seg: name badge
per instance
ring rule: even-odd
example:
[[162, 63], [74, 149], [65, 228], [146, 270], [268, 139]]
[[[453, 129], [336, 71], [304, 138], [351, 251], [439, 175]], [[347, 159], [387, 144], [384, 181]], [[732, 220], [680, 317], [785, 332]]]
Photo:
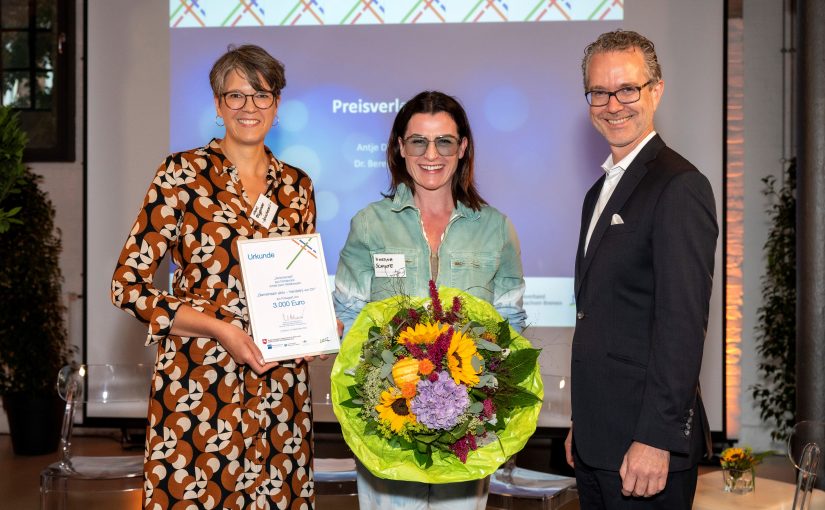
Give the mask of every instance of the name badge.
[[406, 273], [405, 256], [402, 254], [373, 254], [374, 273], [376, 277], [406, 277]]
[[276, 213], [276, 205], [263, 194], [260, 194], [258, 199], [250, 215], [251, 219], [263, 226], [263, 227], [268, 229]]

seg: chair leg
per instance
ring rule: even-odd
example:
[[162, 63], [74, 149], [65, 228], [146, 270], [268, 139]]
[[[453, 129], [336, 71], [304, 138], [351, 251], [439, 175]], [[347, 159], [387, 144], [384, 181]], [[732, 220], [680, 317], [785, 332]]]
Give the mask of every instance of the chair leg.
[[803, 447], [797, 480], [797, 485], [792, 510], [809, 510], [813, 489], [816, 481], [816, 474], [821, 452], [819, 447], [814, 443], [808, 443]]

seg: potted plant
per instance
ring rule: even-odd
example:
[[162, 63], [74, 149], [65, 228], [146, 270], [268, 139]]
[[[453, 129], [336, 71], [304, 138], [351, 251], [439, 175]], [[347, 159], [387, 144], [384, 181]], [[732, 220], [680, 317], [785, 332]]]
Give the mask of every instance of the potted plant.
[[[46, 194], [38, 187], [39, 177], [24, 167], [13, 192], [0, 197], [0, 211], [15, 211], [14, 220], [0, 236], [0, 392], [8, 418], [15, 453], [34, 455], [55, 451], [58, 444], [62, 403], [56, 393], [55, 382], [58, 370], [69, 361], [61, 288], [62, 280], [59, 265], [61, 242], [54, 225], [54, 209]], [[20, 172], [22, 153], [25, 140], [15, 116], [0, 106], [0, 175], [6, 176]]]
[[781, 184], [772, 175], [763, 179], [765, 185], [764, 194], [770, 202], [768, 213], [771, 226], [765, 246], [766, 271], [762, 279], [762, 305], [758, 311], [756, 330], [757, 340], [757, 351], [760, 356], [758, 367], [761, 382], [751, 387], [753, 398], [759, 406], [761, 419], [772, 426], [771, 436], [774, 441], [785, 441], [794, 423], [796, 396], [795, 365], [796, 321], [796, 164], [793, 160], [787, 166]]
[[723, 491], [738, 494], [745, 494], [751, 492], [755, 489], [755, 468], [766, 456], [776, 453], [772, 451], [768, 451], [755, 454], [749, 446], [742, 447], [730, 447], [723, 450], [720, 456], [720, 463], [722, 468], [723, 480]]

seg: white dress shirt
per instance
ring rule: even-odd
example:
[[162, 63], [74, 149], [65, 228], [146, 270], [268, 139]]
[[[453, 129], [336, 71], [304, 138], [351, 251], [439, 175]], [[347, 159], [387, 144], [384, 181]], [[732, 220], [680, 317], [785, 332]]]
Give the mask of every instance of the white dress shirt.
[[589, 225], [584, 248], [584, 254], [586, 255], [589, 242], [598, 220], [603, 210], [624, 173], [644, 146], [656, 135], [656, 131], [651, 131], [630, 153], [617, 163], [613, 164], [613, 157], [611, 153], [601, 166], [607, 175], [604, 182]]

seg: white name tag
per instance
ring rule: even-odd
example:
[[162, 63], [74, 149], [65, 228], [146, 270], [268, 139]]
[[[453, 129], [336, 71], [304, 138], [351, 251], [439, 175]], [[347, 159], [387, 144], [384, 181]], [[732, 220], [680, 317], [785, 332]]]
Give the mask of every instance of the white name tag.
[[405, 255], [401, 254], [373, 254], [374, 273], [376, 277], [406, 277]]
[[276, 213], [276, 205], [262, 193], [258, 199], [250, 215], [253, 220], [261, 225], [265, 228], [269, 228], [270, 225]]

